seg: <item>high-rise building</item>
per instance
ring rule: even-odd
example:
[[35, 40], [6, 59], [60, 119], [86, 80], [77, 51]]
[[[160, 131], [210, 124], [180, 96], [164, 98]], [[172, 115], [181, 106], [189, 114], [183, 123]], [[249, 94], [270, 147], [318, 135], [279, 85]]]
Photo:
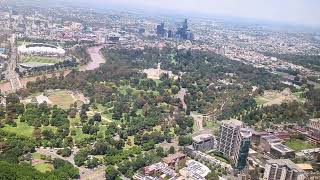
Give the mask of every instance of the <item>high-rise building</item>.
[[194, 38], [194, 37], [193, 33], [189, 30], [188, 29], [188, 20], [186, 19], [185, 18], [184, 22], [183, 22], [181, 27], [179, 27], [176, 33], [176, 37], [179, 39], [188, 40], [193, 40]]
[[166, 32], [164, 23], [163, 22], [159, 25], [157, 25], [156, 32], [157, 36], [160, 37], [165, 37]]
[[161, 24], [157, 25], [156, 29], [156, 33], [158, 37], [165, 38], [174, 38], [174, 37], [178, 39], [185, 40], [192, 40], [194, 39], [194, 35], [188, 28], [188, 21], [189, 20], [185, 19], [181, 26], [178, 27], [176, 32], [173, 32], [175, 31], [165, 29], [165, 24], [162, 22]]
[[302, 180], [306, 179], [305, 171], [304, 171], [298, 166], [288, 159], [275, 159], [271, 160], [268, 160], [265, 166], [265, 170], [263, 178], [263, 180]]
[[242, 170], [246, 167], [248, 154], [249, 151], [252, 134], [250, 130], [245, 128], [243, 128], [243, 123], [240, 121], [233, 119], [231, 120], [223, 121], [223, 123], [220, 127], [220, 133], [218, 138], [217, 139], [218, 143], [217, 148], [218, 151], [222, 153], [229, 158], [232, 159], [237, 170], [241, 171]]

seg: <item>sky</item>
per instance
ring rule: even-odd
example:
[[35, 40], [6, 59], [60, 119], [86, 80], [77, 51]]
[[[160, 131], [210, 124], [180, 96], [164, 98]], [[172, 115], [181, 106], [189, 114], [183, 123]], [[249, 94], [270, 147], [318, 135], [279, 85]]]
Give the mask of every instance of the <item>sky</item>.
[[259, 19], [278, 22], [282, 22], [305, 25], [320, 26], [320, 0], [89, 0], [69, 0], [78, 2], [82, 1], [102, 8], [115, 5], [122, 6], [127, 8], [144, 9], [150, 12], [160, 12], [164, 10], [171, 12], [188, 13], [198, 13], [211, 15], [230, 16], [235, 17]]

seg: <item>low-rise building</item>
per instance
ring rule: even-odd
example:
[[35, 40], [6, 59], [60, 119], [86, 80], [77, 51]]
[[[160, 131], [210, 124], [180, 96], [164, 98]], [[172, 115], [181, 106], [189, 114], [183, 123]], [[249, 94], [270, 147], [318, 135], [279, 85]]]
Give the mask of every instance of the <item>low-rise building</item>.
[[180, 152], [176, 152], [178, 153], [172, 154], [162, 159], [162, 163], [163, 162], [169, 166], [174, 167], [176, 164], [178, 162], [185, 159], [186, 157], [186, 155]]
[[280, 143], [274, 143], [276, 144], [272, 144], [271, 147], [270, 154], [276, 158], [288, 158], [288, 159], [296, 157], [295, 156], [295, 151], [284, 145]]
[[194, 149], [200, 151], [206, 151], [211, 150], [215, 148], [216, 142], [215, 137], [211, 134], [201, 134], [192, 138], [193, 142], [192, 144]]
[[193, 180], [205, 180], [205, 176], [207, 176], [211, 171], [208, 167], [201, 163], [193, 160], [188, 160], [186, 163], [186, 165], [187, 167], [181, 169], [179, 172], [184, 178], [184, 179]]
[[265, 180], [302, 180], [306, 179], [305, 171], [288, 159], [276, 159], [272, 160], [268, 160], [265, 167], [265, 170], [263, 178]]
[[271, 148], [271, 145], [275, 143], [281, 143], [282, 141], [281, 139], [273, 135], [264, 135], [266, 136], [262, 136], [260, 142], [259, 147], [262, 151], [266, 152], [270, 152]]

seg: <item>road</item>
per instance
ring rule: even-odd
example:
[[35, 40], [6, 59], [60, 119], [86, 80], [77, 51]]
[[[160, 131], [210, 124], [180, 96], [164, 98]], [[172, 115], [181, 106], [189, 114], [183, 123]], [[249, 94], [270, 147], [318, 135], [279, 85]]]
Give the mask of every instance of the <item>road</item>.
[[187, 105], [185, 101], [185, 96], [187, 93], [187, 89], [185, 88], [181, 88], [177, 95], [176, 94], [176, 98], [179, 98], [182, 103], [183, 107], [183, 109], [187, 110], [185, 109], [187, 109]]
[[15, 44], [15, 40], [16, 38], [15, 34], [13, 34], [10, 39], [10, 42], [11, 50], [9, 62], [6, 77], [8, 81], [10, 81], [12, 91], [14, 92], [17, 90], [22, 88], [22, 85], [20, 81], [18, 73], [15, 70], [17, 66], [17, 48]]

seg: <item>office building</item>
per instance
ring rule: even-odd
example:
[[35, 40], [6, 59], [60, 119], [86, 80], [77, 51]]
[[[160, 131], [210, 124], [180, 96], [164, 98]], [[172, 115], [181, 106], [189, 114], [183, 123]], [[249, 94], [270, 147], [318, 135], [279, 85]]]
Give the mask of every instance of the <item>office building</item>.
[[217, 150], [222, 153], [229, 158], [232, 159], [237, 170], [241, 171], [242, 170], [246, 167], [247, 159], [249, 151], [251, 140], [252, 134], [249, 129], [243, 128], [243, 123], [240, 121], [232, 119], [232, 120], [223, 121], [223, 123], [220, 127], [220, 132], [219, 136], [217, 140], [218, 141], [217, 146]]
[[192, 138], [193, 142], [192, 145], [195, 150], [202, 151], [206, 151], [211, 150], [215, 148], [215, 137], [211, 134], [201, 134]]
[[241, 131], [237, 137], [236, 145], [234, 154], [234, 160], [236, 169], [241, 170], [243, 170], [246, 166], [250, 148], [252, 134], [250, 130], [248, 129], [243, 128], [239, 130]]
[[165, 37], [166, 33], [166, 31], [164, 23], [163, 22], [159, 25], [157, 25], [156, 32], [156, 33], [158, 37]]
[[268, 160], [265, 166], [265, 170], [263, 178], [263, 180], [302, 180], [306, 179], [305, 171], [304, 171], [298, 166], [288, 159], [276, 159], [272, 160]]

